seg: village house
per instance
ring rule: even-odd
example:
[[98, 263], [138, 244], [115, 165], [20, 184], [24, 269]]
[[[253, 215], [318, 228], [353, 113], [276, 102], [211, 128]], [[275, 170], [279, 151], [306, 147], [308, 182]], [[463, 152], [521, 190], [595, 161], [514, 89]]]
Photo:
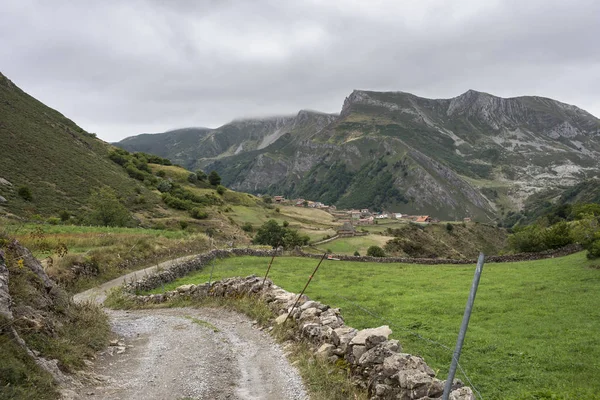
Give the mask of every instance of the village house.
[[374, 217], [372, 216], [371, 216], [364, 218], [360, 218], [357, 223], [359, 225], [369, 225], [374, 224]]
[[303, 207], [304, 205], [305, 200], [303, 199], [299, 199], [295, 200], [295, 206], [298, 207]]
[[353, 225], [349, 222], [347, 221], [343, 223], [343, 225], [337, 231], [337, 233], [339, 237], [350, 237], [355, 235], [355, 229]]
[[280, 196], [278, 195], [273, 197], [273, 201], [276, 203], [281, 203], [285, 202], [285, 200], [284, 196]]
[[396, 219], [401, 219], [403, 216], [403, 214], [401, 213], [395, 213], [394, 216]]
[[419, 216], [415, 221], [415, 222], [420, 223], [428, 223], [432, 222], [432, 221], [431, 217], [427, 216]]
[[389, 214], [385, 213], [384, 213], [377, 215], [376, 218], [379, 219], [385, 219], [389, 218]]
[[465, 217], [464, 219], [463, 217], [463, 222], [468, 223], [466, 222], [470, 222], [473, 220], [469, 217]]

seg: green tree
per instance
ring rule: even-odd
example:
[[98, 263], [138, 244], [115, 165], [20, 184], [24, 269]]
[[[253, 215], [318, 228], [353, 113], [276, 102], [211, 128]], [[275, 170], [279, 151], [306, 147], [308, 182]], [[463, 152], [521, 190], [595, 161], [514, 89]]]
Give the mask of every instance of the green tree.
[[538, 225], [532, 225], [518, 229], [514, 234], [510, 235], [508, 239], [510, 247], [517, 252], [537, 252], [545, 249], [543, 241], [543, 228]]
[[88, 206], [90, 211], [87, 217], [87, 222], [93, 225], [102, 226], [126, 226], [130, 224], [132, 220], [129, 212], [125, 206], [120, 202], [114, 190], [108, 187], [104, 187], [97, 190], [93, 190], [88, 200]]
[[209, 183], [214, 186], [216, 186], [220, 184], [221, 182], [221, 178], [217, 172], [213, 170], [208, 176]]
[[262, 197], [262, 201], [266, 204], [270, 204], [272, 203], [272, 199], [271, 196], [265, 195]]
[[562, 221], [553, 225], [545, 230], [543, 236], [543, 240], [544, 246], [548, 249], [554, 249], [562, 247], [567, 245], [573, 242], [570, 232], [569, 225], [566, 221]]
[[27, 186], [20, 186], [17, 192], [20, 197], [26, 201], [32, 201], [33, 197], [30, 188]]
[[265, 223], [258, 229], [253, 241], [256, 244], [263, 244], [272, 246], [274, 248], [279, 246], [283, 244], [283, 237], [285, 233], [285, 229], [283, 227], [278, 225], [277, 221], [273, 220], [270, 220]]
[[279, 225], [276, 220], [269, 220], [258, 229], [253, 241], [256, 244], [263, 244], [272, 246], [274, 248], [280, 246], [287, 248], [291, 248], [308, 244], [310, 238], [306, 235], [300, 235], [296, 230]]
[[61, 220], [61, 221], [65, 222], [69, 220], [70, 218], [70, 213], [66, 210], [62, 210], [59, 212], [59, 216]]
[[207, 174], [205, 172], [201, 170], [197, 170], [196, 173], [197, 179], [200, 181], [206, 181], [207, 177]]
[[385, 257], [385, 253], [383, 249], [381, 247], [377, 246], [370, 246], [367, 250], [367, 256], [376, 257]]
[[191, 208], [190, 213], [191, 217], [197, 219], [204, 219], [208, 218], [208, 213], [200, 208], [198, 207], [196, 207], [192, 209]]
[[454, 227], [453, 224], [452, 224], [448, 222], [446, 225], [446, 229], [449, 233], [453, 231]]
[[225, 193], [226, 189], [224, 186], [220, 185], [218, 185], [216, 189], [216, 190], [219, 195], [223, 195]]
[[590, 214], [588, 214], [575, 221], [571, 222], [571, 236], [575, 242], [580, 244], [585, 247], [590, 245], [594, 241], [596, 233], [600, 231], [600, 224], [599, 219]]
[[188, 182], [192, 183], [193, 184], [197, 182], [198, 182], [198, 178], [196, 174], [194, 173], [190, 173], [187, 178]]
[[600, 237], [594, 241], [588, 246], [588, 250], [587, 257], [589, 259], [593, 259], [600, 258]]

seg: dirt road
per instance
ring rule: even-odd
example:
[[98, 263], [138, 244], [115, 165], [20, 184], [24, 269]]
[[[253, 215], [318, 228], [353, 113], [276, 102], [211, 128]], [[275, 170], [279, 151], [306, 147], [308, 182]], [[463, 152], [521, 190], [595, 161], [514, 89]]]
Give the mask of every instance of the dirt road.
[[171, 260], [166, 261], [144, 269], [127, 274], [96, 287], [77, 294], [73, 298], [75, 302], [80, 302], [90, 300], [97, 302], [98, 304], [102, 304], [106, 298], [108, 292], [112, 289], [132, 280], [140, 279], [146, 275], [150, 275], [155, 272], [162, 269], [166, 269], [169, 267], [178, 263], [186, 261], [195, 257], [194, 255], [190, 256], [186, 256]]
[[[100, 354], [92, 367], [92, 374], [100, 378], [92, 384], [76, 389], [77, 398], [126, 400], [141, 399], [148, 400], [157, 399], [304, 399], [308, 398], [296, 369], [289, 364], [282, 351], [269, 335], [258, 329], [246, 316], [220, 309], [171, 308], [163, 309], [127, 311], [106, 310], [110, 317], [113, 331], [121, 341]], [[101, 303], [106, 296], [105, 291], [122, 283], [123, 277], [92, 290], [75, 296], [76, 302], [92, 299]]]

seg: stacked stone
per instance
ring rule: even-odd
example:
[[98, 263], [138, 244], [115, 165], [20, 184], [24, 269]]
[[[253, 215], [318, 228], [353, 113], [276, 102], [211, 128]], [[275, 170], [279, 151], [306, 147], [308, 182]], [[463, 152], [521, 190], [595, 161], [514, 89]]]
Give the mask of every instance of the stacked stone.
[[[457, 265], [476, 264], [478, 259], [455, 259], [433, 258], [418, 258], [396, 257], [381, 257], [361, 256], [337, 255], [331, 255], [341, 261], [369, 262], [384, 263], [394, 263], [417, 264], [429, 265], [452, 264]], [[530, 261], [565, 256], [583, 250], [582, 246], [578, 244], [571, 244], [561, 248], [532, 253], [521, 253], [486, 257], [486, 262], [497, 262], [495, 263], [509, 262]], [[322, 255], [303, 252], [301, 248], [295, 250], [297, 256], [319, 259]]]
[[[208, 284], [194, 285], [184, 285], [164, 294], [143, 296], [133, 296], [139, 303], [160, 303], [176, 297], [185, 297], [200, 298], [209, 296], [222, 297], [258, 296], [273, 307], [279, 315], [274, 322], [281, 324], [286, 318], [295, 321], [297, 330], [297, 339], [309, 341], [318, 356], [325, 358], [334, 364], [342, 360], [349, 365], [356, 383], [367, 389], [372, 399], [391, 399], [416, 400], [439, 399], [443, 393], [444, 382], [436, 378], [434, 372], [422, 358], [404, 353], [398, 341], [388, 339], [392, 332], [388, 326], [361, 330], [346, 326], [340, 310], [302, 296], [298, 301], [298, 295], [287, 291], [275, 285], [269, 279], [263, 284], [263, 279], [253, 275], [245, 278], [230, 278]], [[449, 398], [455, 400], [475, 400], [472, 390], [457, 381]], [[299, 304], [292, 310], [297, 300]]]
[[192, 259], [173, 266], [163, 271], [158, 272], [152, 275], [146, 276], [137, 281], [126, 284], [126, 291], [134, 293], [140, 291], [148, 291], [157, 288], [166, 283], [172, 282], [178, 278], [185, 276], [192, 272], [202, 269], [215, 259], [227, 258], [233, 256], [251, 256], [268, 257], [272, 256], [274, 252], [281, 255], [281, 250], [264, 250], [244, 248], [235, 248], [227, 250], [216, 249], [197, 256]]

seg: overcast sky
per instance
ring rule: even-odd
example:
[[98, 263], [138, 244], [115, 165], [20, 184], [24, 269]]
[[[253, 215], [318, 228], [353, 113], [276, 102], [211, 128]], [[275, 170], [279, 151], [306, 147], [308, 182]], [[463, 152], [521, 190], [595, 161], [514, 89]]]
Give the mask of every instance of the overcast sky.
[[451, 98], [473, 88], [501, 96], [540, 95], [574, 104], [600, 117], [600, 0], [517, 0], [420, 1], [380, 0], [233, 1], [221, 0], [85, 0], [1, 0], [0, 5], [0, 71], [28, 93], [66, 115], [87, 130], [110, 142], [144, 132], [157, 132], [189, 126], [217, 127], [237, 117], [292, 114], [303, 108], [339, 113], [345, 97], [354, 89], [410, 92], [424, 97]]

